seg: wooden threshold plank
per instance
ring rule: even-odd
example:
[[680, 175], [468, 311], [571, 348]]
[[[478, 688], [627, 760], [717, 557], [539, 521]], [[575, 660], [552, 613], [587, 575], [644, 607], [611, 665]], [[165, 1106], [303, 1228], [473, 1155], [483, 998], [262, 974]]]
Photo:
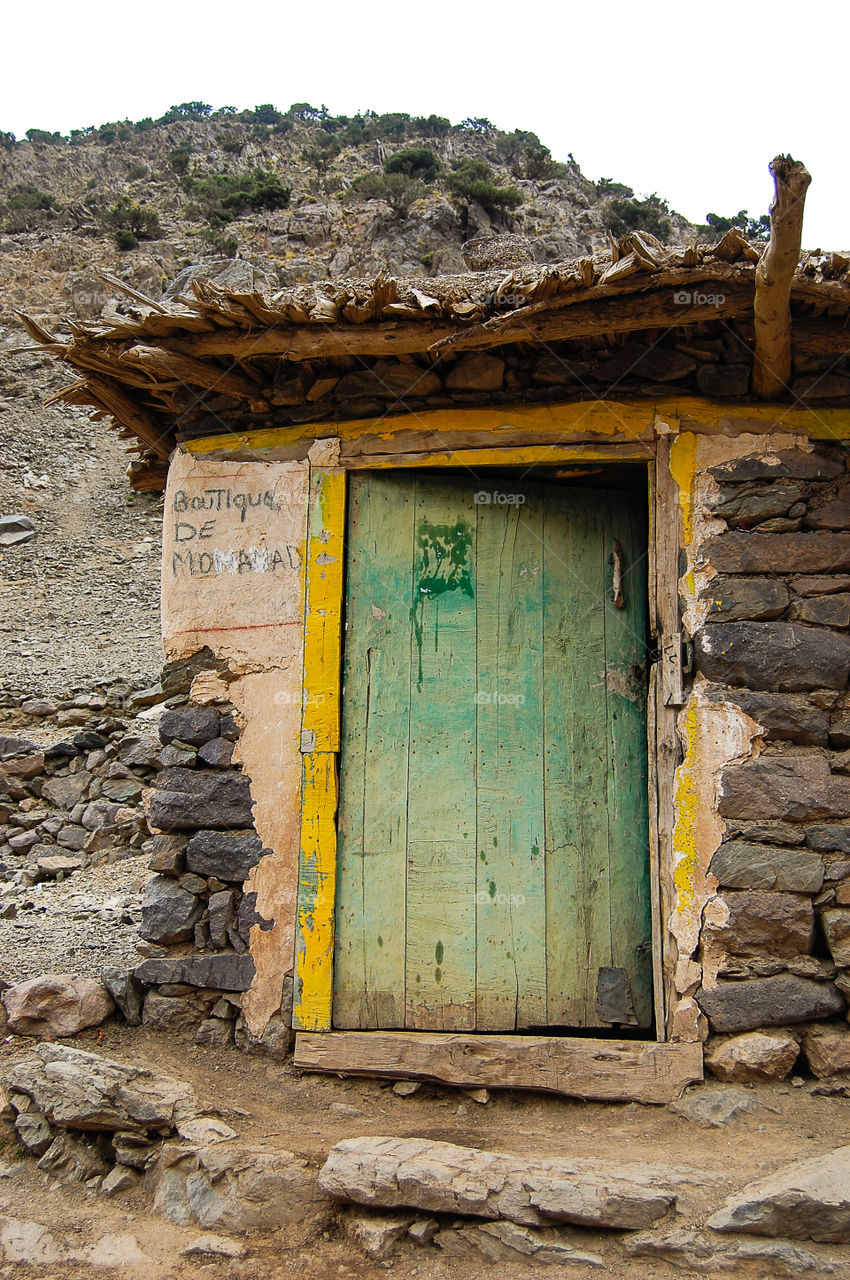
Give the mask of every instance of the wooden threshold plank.
[[664, 1105], [679, 1098], [688, 1084], [703, 1080], [701, 1044], [530, 1036], [449, 1034], [394, 1031], [297, 1033], [293, 1066], [300, 1070], [391, 1078], [422, 1079], [465, 1088], [508, 1088], [549, 1092], [598, 1101], [630, 1101]]

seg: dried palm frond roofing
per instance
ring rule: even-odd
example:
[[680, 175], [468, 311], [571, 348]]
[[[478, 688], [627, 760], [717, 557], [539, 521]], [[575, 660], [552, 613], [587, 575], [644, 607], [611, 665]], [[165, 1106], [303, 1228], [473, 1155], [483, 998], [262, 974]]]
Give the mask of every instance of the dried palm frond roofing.
[[[710, 321], [752, 321], [757, 249], [733, 229], [716, 246], [667, 249], [648, 234], [634, 232], [611, 244], [610, 252], [569, 262], [439, 277], [352, 279], [317, 282], [270, 293], [195, 278], [188, 295], [154, 302], [112, 276], [110, 284], [128, 296], [127, 314], [110, 324], [70, 322], [70, 339], [57, 339], [30, 317], [21, 317], [35, 343], [77, 371], [78, 379], [53, 399], [91, 407], [97, 415], [110, 416], [116, 429], [143, 455], [166, 459], [174, 446], [181, 391], [228, 396], [247, 404], [254, 414], [274, 414], [266, 393], [282, 362], [310, 362], [312, 370], [341, 357], [434, 357], [519, 343], [588, 342], [665, 327], [681, 330]], [[850, 253], [804, 254], [791, 287], [794, 351], [845, 354], [850, 348]], [[314, 421], [328, 416], [317, 401]]]

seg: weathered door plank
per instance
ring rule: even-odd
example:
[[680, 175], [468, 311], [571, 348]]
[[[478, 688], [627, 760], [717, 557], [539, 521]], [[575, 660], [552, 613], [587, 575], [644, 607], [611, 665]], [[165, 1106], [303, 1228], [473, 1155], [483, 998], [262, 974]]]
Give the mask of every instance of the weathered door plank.
[[407, 771], [410, 667], [409, 612], [412, 584], [414, 477], [400, 483], [389, 478], [354, 478], [352, 484], [349, 524], [349, 581], [344, 676], [344, 751], [342, 765], [340, 816], [340, 878], [337, 907], [337, 923], [340, 945], [334, 994], [334, 1025], [341, 1027], [400, 1027], [404, 1025], [404, 966], [406, 905]]
[[546, 1025], [546, 968], [542, 694], [543, 680], [542, 588], [543, 584], [543, 503], [539, 486], [520, 486], [506, 481], [495, 493], [505, 490], [514, 501], [477, 504], [477, 806], [478, 850], [477, 873], [477, 1025], [490, 1031]]
[[544, 535], [544, 715], [546, 747], [545, 805], [546, 815], [546, 900], [548, 1025], [596, 1026], [596, 1003], [598, 968], [611, 964], [611, 930], [608, 881], [606, 708], [604, 678], [604, 587], [602, 495], [597, 492], [551, 487], [547, 489]]
[[407, 940], [405, 974], [407, 1027], [437, 1030], [472, 1029], [475, 1025], [475, 851], [476, 847], [475, 766], [476, 705], [475, 604], [475, 510], [471, 487], [419, 479], [416, 484], [414, 579], [411, 610], [410, 731], [408, 801]]
[[[639, 494], [611, 491], [605, 494], [605, 561], [618, 550], [622, 565], [622, 607], [612, 601], [612, 565], [605, 597], [605, 669], [608, 751], [608, 803], [609, 890], [612, 927], [612, 967], [624, 970], [633, 1005], [635, 1025], [650, 1027], [653, 1018], [650, 890], [648, 849], [646, 699], [647, 572], [646, 508]], [[632, 1022], [626, 1017], [610, 1021]]]

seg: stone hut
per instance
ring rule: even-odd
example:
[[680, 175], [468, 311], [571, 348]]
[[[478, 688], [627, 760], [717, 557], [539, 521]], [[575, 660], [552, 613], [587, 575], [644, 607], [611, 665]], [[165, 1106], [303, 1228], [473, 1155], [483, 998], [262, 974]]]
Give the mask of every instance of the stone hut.
[[195, 278], [160, 303], [130, 294], [120, 321], [76, 324], [67, 343], [29, 322], [31, 334], [78, 375], [61, 398], [108, 416], [138, 454], [129, 471], [136, 488], [166, 490], [162, 593], [166, 763], [149, 809], [157, 843], [143, 929], [165, 951], [139, 966], [151, 1020], [190, 1006], [208, 1038], [295, 1042], [296, 1066], [663, 1102], [703, 1073], [703, 1050], [728, 1075], [751, 1054], [756, 1030], [765, 1073], [787, 1074], [800, 1050], [846, 1043], [845, 1007], [850, 988], [850, 386], [850, 256], [799, 253], [805, 170], [780, 157], [770, 246], [753, 246], [733, 230], [714, 246], [672, 250], [636, 231], [593, 258], [546, 266], [497, 239], [474, 247], [476, 271], [458, 277], [324, 281], [272, 295]]

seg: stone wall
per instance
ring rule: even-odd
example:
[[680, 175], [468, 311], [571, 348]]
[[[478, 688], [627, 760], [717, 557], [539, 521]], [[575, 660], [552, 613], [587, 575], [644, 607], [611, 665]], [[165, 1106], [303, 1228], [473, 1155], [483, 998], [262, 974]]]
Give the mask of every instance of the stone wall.
[[162, 769], [149, 803], [148, 820], [154, 835], [149, 866], [153, 873], [142, 899], [140, 932], [148, 956], [133, 972], [138, 1019], [157, 1029], [191, 1031], [198, 1043], [260, 1048], [275, 1053], [284, 1053], [291, 1043], [291, 986], [282, 996], [283, 1011], [272, 1018], [259, 1038], [252, 1035], [242, 1014], [242, 999], [257, 973], [250, 949], [252, 927], [264, 932], [274, 926], [257, 911], [257, 893], [245, 884], [262, 858], [269, 855], [254, 827], [250, 780], [233, 757], [240, 732], [232, 704], [224, 697], [199, 703], [190, 701], [190, 685], [199, 674], [211, 674], [223, 694], [227, 686], [226, 669], [205, 649], [186, 661], [171, 663], [164, 673], [163, 686], [184, 695], [182, 705], [173, 706], [159, 719]]
[[[850, 639], [850, 489], [843, 446], [776, 448], [752, 440], [704, 471], [696, 458], [692, 495], [696, 525], [684, 588], [686, 612], [694, 623], [696, 680], [680, 723], [693, 757], [711, 761], [713, 744], [730, 718], [746, 727], [734, 750], [714, 756], [716, 769], [702, 769], [703, 803], [713, 790], [719, 843], [698, 850], [704, 873], [699, 941], [691, 956], [688, 995], [696, 998], [703, 1033], [710, 1031], [708, 1058], [722, 1075], [750, 1043], [725, 1040], [759, 1029], [784, 1028], [786, 1043], [782, 1074], [791, 1068], [800, 1042], [816, 1075], [850, 1066], [850, 1035], [843, 1018], [850, 987]], [[679, 879], [679, 910], [689, 887]], [[771, 1034], [774, 1048], [783, 1035]]]

